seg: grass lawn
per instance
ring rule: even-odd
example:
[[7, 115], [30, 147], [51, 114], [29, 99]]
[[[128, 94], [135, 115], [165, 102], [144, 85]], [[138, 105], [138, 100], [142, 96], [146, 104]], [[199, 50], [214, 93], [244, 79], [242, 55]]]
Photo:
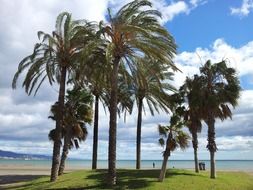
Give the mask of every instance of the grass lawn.
[[[253, 175], [241, 172], [217, 172], [217, 179], [209, 179], [209, 172], [206, 171], [199, 174], [195, 174], [194, 172], [185, 170], [168, 170], [167, 173], [166, 178], [163, 183], [157, 182], [157, 178], [159, 175], [159, 170], [131, 170], [123, 169], [117, 171], [118, 178], [118, 182], [114, 189], [150, 189], [167, 190], [165, 189], [174, 190], [253, 190]], [[42, 177], [22, 184], [18, 184], [7, 189], [37, 189], [39, 190], [50, 189], [111, 189], [106, 186], [106, 170], [99, 170], [95, 171], [87, 170], [83, 170], [81, 171], [77, 171], [63, 175], [58, 178], [57, 182], [51, 183], [49, 181], [49, 177]]]

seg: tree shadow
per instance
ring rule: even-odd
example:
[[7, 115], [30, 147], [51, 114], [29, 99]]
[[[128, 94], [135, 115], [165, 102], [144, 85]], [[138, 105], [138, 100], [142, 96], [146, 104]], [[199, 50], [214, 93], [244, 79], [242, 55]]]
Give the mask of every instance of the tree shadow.
[[83, 189], [102, 189], [106, 188], [111, 189], [133, 189], [146, 188], [152, 184], [150, 183], [156, 182], [159, 175], [159, 170], [134, 170], [124, 169], [120, 169], [118, 170], [117, 171], [117, 183], [116, 185], [112, 187], [108, 185], [107, 174], [107, 170], [96, 170], [95, 175], [94, 173], [88, 176], [87, 175], [87, 179], [92, 179], [97, 181], [97, 185], [95, 186], [89, 186]]
[[25, 187], [27, 185], [23, 183], [25, 183], [42, 177], [44, 177], [47, 175], [3, 175], [5, 176], [0, 176], [0, 189], [13, 189], [21, 187]]
[[3, 175], [5, 176], [0, 176], [0, 185], [15, 183], [20, 182], [25, 182], [40, 178], [41, 177], [45, 177], [45, 175]]
[[[154, 183], [158, 182], [158, 178], [160, 173], [159, 169], [146, 170], [122, 169], [117, 169], [117, 184], [112, 187], [108, 185], [107, 169], [98, 169], [100, 170], [93, 171], [86, 176], [79, 176], [84, 180], [91, 180], [96, 182], [83, 187], [63, 188], [56, 188], [59, 190], [64, 190], [71, 189], [75, 190], [86, 189], [131, 189], [148, 188]], [[22, 189], [29, 189], [43, 185], [44, 188], [49, 188], [50, 190], [52, 184], [44, 180], [42, 181], [38, 181], [34, 183], [28, 183], [33, 180], [44, 176], [40, 175], [36, 176], [32, 175], [26, 175], [22, 176], [16, 175], [11, 175], [9, 176], [0, 176], [0, 184], [9, 184], [3, 189], [8, 189], [8, 190], [17, 188]], [[200, 176], [185, 170], [168, 169], [166, 173], [166, 178], [172, 178], [176, 176]], [[60, 182], [66, 182], [72, 179], [66, 179]], [[0, 188], [1, 190], [1, 185]]]
[[170, 177], [168, 178], [175, 176], [183, 175], [184, 176], [200, 176], [196, 173], [189, 173], [189, 171], [183, 170], [172, 170], [168, 169], [166, 172], [165, 178]]

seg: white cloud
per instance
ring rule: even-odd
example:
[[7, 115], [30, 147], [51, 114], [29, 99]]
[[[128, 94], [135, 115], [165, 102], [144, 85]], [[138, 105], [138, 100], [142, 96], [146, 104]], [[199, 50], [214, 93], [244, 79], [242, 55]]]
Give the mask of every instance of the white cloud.
[[162, 18], [161, 22], [164, 23], [168, 22], [169, 21], [173, 20], [173, 18], [177, 15], [181, 14], [182, 13], [187, 13], [189, 12], [189, 8], [187, 4], [183, 1], [173, 2], [172, 3], [168, 5], [166, 2], [166, 1], [161, 0], [159, 1], [153, 1], [154, 5], [162, 14]]
[[[187, 3], [187, 1], [169, 1], [169, 2], [165, 0], [151, 0], [152, 4], [153, 2], [153, 7], [158, 10], [162, 13], [162, 16], [161, 23], [164, 24], [167, 22], [172, 21], [177, 15], [185, 13], [185, 14], [189, 14], [192, 10], [208, 1], [204, 0], [191, 0], [191, 1]], [[112, 5], [114, 11], [117, 10], [123, 5], [132, 1], [133, 0], [109, 0], [109, 4]]]
[[0, 120], [3, 128], [4, 127], [9, 127], [9, 129], [13, 130], [13, 126], [17, 124], [21, 127], [28, 126], [30, 125], [39, 123], [42, 119], [40, 116], [33, 114], [32, 115], [22, 114], [18, 113], [20, 114], [0, 114]]
[[202, 5], [208, 2], [206, 1], [208, 0], [190, 0], [190, 4], [193, 5], [194, 8], [200, 5]]
[[211, 60], [213, 63], [218, 62], [224, 59], [228, 60], [228, 65], [236, 69], [240, 77], [253, 74], [253, 69], [252, 65], [253, 61], [253, 41], [249, 42], [241, 47], [237, 48], [230, 45], [223, 39], [217, 39], [211, 46], [210, 48], [196, 48], [194, 52], [183, 52], [177, 55], [175, 59], [176, 64], [183, 73], [177, 72], [175, 76], [175, 84], [180, 87], [184, 81], [186, 76], [193, 76], [193, 74], [197, 74], [199, 71], [199, 67], [204, 64], [207, 60]]
[[232, 15], [236, 15], [241, 17], [246, 16], [253, 10], [253, 1], [251, 0], [243, 0], [242, 3], [241, 7], [236, 8], [234, 7], [230, 8], [231, 13]]
[[170, 1], [170, 3], [166, 2], [166, 0], [152, 0], [153, 3], [155, 8], [157, 8], [162, 14], [162, 16], [161, 23], [165, 23], [174, 19], [174, 17], [175, 17], [180, 14], [188, 14], [194, 9], [208, 1], [202, 0], [191, 0], [190, 2], [184, 1]]
[[245, 151], [252, 150], [253, 148], [253, 140], [251, 136], [243, 136], [245, 137], [239, 136], [235, 136], [231, 138], [223, 137], [221, 137], [217, 139], [217, 145], [220, 151], [227, 151], [236, 150]]

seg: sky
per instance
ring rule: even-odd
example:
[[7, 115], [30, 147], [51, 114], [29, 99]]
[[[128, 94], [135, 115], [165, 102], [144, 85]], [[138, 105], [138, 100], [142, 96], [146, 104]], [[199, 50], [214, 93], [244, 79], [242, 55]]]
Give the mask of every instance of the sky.
[[[236, 68], [242, 88], [238, 106], [233, 111], [233, 119], [222, 122], [216, 119], [216, 140], [218, 148], [216, 159], [253, 159], [253, 46], [253, 0], [190, 0], [186, 1], [166, 0], [152, 0], [154, 8], [160, 10], [163, 16], [160, 22], [174, 37], [178, 47], [178, 52], [174, 59], [175, 64], [183, 73], [176, 72], [172, 84], [178, 87], [184, 82], [186, 76], [190, 77], [199, 72], [199, 67], [209, 59], [214, 63], [227, 58], [229, 66]], [[55, 127], [54, 122], [48, 119], [50, 107], [57, 99], [58, 85], [50, 86], [47, 81], [41, 88], [36, 96], [27, 96], [22, 87], [22, 81], [19, 81], [17, 89], [12, 91], [11, 85], [12, 79], [22, 58], [32, 53], [34, 45], [38, 41], [36, 32], [41, 30], [50, 33], [54, 30], [54, 26], [57, 15], [64, 11], [71, 12], [74, 19], [87, 19], [93, 21], [105, 20], [108, 6], [114, 11], [129, 1], [129, 0], [32, 0], [0, 0], [0, 125], [0, 150], [12, 151], [22, 153], [31, 153], [51, 155], [53, 144], [48, 139], [48, 132]], [[142, 136], [142, 159], [162, 159], [163, 148], [158, 145], [159, 136], [157, 128], [158, 124], [168, 124], [170, 116], [164, 113], [156, 114], [153, 118], [147, 110], [143, 117]], [[125, 124], [122, 118], [118, 120], [117, 143], [117, 159], [135, 159], [137, 109], [135, 108], [132, 115], [128, 115]], [[109, 113], [105, 111], [100, 104], [99, 125], [99, 140], [98, 159], [107, 160], [108, 145]], [[79, 150], [71, 150], [70, 158], [91, 159], [92, 155], [92, 126], [87, 126], [89, 132], [88, 137]], [[206, 148], [207, 142], [207, 126], [203, 123], [203, 130], [199, 137], [199, 159], [209, 159], [209, 153]], [[186, 151], [177, 150], [171, 155], [171, 159], [193, 159], [193, 151], [191, 145]]]

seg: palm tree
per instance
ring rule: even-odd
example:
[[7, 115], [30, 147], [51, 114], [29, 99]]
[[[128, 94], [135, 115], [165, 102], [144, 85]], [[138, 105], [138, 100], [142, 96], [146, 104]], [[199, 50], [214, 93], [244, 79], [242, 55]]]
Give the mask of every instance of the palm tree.
[[[158, 181], [162, 182], [165, 178], [168, 159], [173, 151], [178, 147], [179, 147], [184, 150], [184, 149], [188, 147], [188, 142], [189, 138], [188, 134], [183, 131], [182, 128], [185, 124], [183, 117], [185, 110], [185, 108], [179, 104], [177, 105], [176, 101], [172, 110], [173, 114], [171, 117], [169, 126], [163, 126], [159, 125], [158, 128], [160, 136], [162, 136], [159, 140], [159, 142], [161, 146], [165, 146], [165, 150], [163, 153], [163, 161], [161, 170], [160, 175]], [[180, 100], [181, 101], [179, 96], [177, 95], [173, 95], [172, 99], [176, 100]], [[166, 138], [168, 139], [163, 139]]]
[[100, 84], [95, 84], [93, 89], [92, 92], [95, 97], [94, 115], [94, 120], [93, 137], [93, 146], [92, 163], [92, 169], [97, 169], [97, 161], [98, 143], [98, 130], [99, 112], [99, 98], [101, 98], [102, 88], [98, 85]]
[[58, 175], [62, 175], [64, 171], [65, 167], [65, 162], [66, 160], [70, 149], [74, 147], [77, 149], [79, 148], [79, 142], [85, 141], [87, 137], [88, 134], [87, 129], [85, 125], [81, 123], [77, 123], [74, 125], [73, 123], [71, 127], [70, 126], [66, 127], [66, 130], [64, 136], [64, 143], [62, 151], [61, 159], [59, 168]]
[[[81, 141], [85, 141], [88, 133], [87, 134], [87, 129], [85, 125], [82, 125], [81, 123], [77, 125], [73, 125], [72, 123], [72, 127], [66, 127], [66, 129], [62, 131], [63, 135], [64, 143], [62, 151], [62, 153], [60, 165], [58, 173], [58, 175], [62, 175], [64, 171], [65, 167], [65, 162], [67, 158], [70, 148], [71, 150], [74, 146], [77, 150], [79, 148], [79, 144]], [[49, 138], [49, 140], [54, 141], [55, 139], [55, 129], [51, 130], [48, 136]]]
[[133, 93], [135, 93], [136, 102], [138, 107], [137, 127], [136, 146], [136, 169], [140, 169], [141, 155], [141, 133], [142, 117], [142, 113], [144, 106], [144, 100], [145, 100], [152, 115], [154, 115], [154, 111], [157, 111], [159, 114], [159, 108], [168, 113], [168, 105], [169, 96], [166, 92], [173, 91], [177, 91], [174, 87], [168, 83], [172, 78], [173, 73], [166, 71], [169, 69], [164, 66], [160, 64], [155, 61], [151, 61], [150, 59], [146, 58], [138, 61], [140, 62], [136, 62], [136, 69], [133, 70], [131, 79]]
[[187, 124], [187, 126], [192, 137], [192, 145], [194, 150], [194, 154], [195, 172], [198, 173], [199, 173], [199, 169], [198, 154], [198, 133], [201, 133], [202, 127], [201, 121], [198, 115], [193, 109], [189, 108], [189, 110], [187, 112], [186, 121], [188, 121]]
[[25, 78], [23, 82], [23, 86], [28, 94], [29, 96], [34, 90], [36, 85], [35, 94], [36, 94], [41, 85], [47, 77], [51, 86], [56, 81], [59, 85], [59, 94], [58, 98], [59, 106], [59, 117], [57, 117], [56, 124], [55, 138], [53, 152], [51, 175], [50, 181], [54, 181], [57, 179], [57, 175], [60, 161], [61, 133], [62, 129], [64, 101], [66, 81], [67, 76], [71, 76], [75, 71], [75, 64], [78, 58], [78, 54], [93, 37], [93, 25], [83, 20], [72, 21], [71, 14], [64, 12], [57, 17], [55, 31], [52, 32], [52, 35], [39, 31], [38, 34], [38, 38], [42, 41], [35, 45], [33, 53], [22, 60], [19, 64], [18, 70], [14, 76], [12, 84], [12, 88], [16, 88], [17, 79], [22, 72], [28, 70]]
[[97, 162], [98, 142], [98, 131], [99, 111], [99, 102], [102, 102], [104, 106], [106, 105], [105, 101], [106, 101], [104, 96], [105, 92], [105, 89], [108, 88], [108, 84], [109, 77], [107, 73], [107, 70], [105, 62], [106, 62], [104, 49], [102, 48], [103, 49], [99, 49], [95, 52], [91, 53], [91, 55], [96, 55], [95, 57], [90, 59], [95, 67], [91, 73], [88, 80], [90, 84], [90, 88], [92, 93], [95, 98], [94, 113], [94, 118], [93, 139], [93, 143], [92, 164], [92, 169], [97, 169]]
[[236, 73], [235, 69], [227, 66], [225, 60], [211, 65], [211, 61], [209, 59], [200, 69], [200, 75], [198, 81], [201, 87], [199, 90], [199, 106], [201, 110], [202, 116], [201, 116], [204, 120], [208, 127], [208, 141], [207, 148], [210, 153], [210, 164], [211, 168], [210, 173], [210, 178], [216, 178], [215, 167], [215, 153], [217, 150], [215, 139], [215, 118], [221, 119], [222, 121], [228, 118], [228, 117], [232, 119], [232, 113], [229, 106], [230, 104], [234, 109], [237, 104], [239, 97], [240, 87], [239, 80]]
[[[104, 107], [105, 112], [107, 107], [109, 107], [109, 97], [110, 91], [108, 83], [110, 77], [106, 63], [105, 54], [105, 48], [106, 41], [101, 36], [96, 40], [97, 46], [92, 49], [89, 53], [89, 57], [85, 59], [86, 64], [81, 64], [84, 66], [89, 64], [91, 69], [89, 73], [87, 80], [80, 80], [88, 82], [90, 90], [95, 98], [94, 115], [93, 143], [92, 164], [92, 169], [97, 169], [97, 162], [98, 140], [98, 132], [99, 110], [99, 102], [101, 102]], [[118, 110], [119, 117], [121, 112], [122, 111], [126, 111], [131, 112], [133, 104], [130, 98], [131, 95], [129, 90], [129, 86], [125, 80], [127, 72], [125, 72], [125, 67], [124, 69], [122, 64], [119, 72], [121, 73], [119, 77], [119, 83], [118, 90], [119, 88], [118, 97], [118, 104], [120, 107]], [[92, 63], [92, 64], [86, 62], [88, 61]]]
[[67, 157], [68, 153], [68, 151], [74, 144], [76, 148], [79, 148], [78, 141], [85, 141], [88, 133], [85, 124], [88, 123], [90, 124], [92, 121], [92, 107], [93, 99], [91, 95], [86, 89], [74, 88], [73, 90], [69, 91], [68, 90], [67, 101], [65, 107], [64, 120], [63, 124], [65, 131], [64, 139], [64, 143], [61, 160], [58, 175], [62, 175], [65, 167], [65, 161]]
[[136, 0], [129, 3], [122, 7], [113, 18], [109, 10], [109, 23], [107, 24], [100, 23], [100, 30], [106, 37], [109, 41], [106, 51], [106, 55], [107, 63], [111, 64], [109, 72], [110, 74], [110, 99], [109, 104], [110, 118], [109, 127], [110, 125], [109, 134], [108, 168], [109, 179], [108, 182], [112, 185], [116, 184], [116, 145], [117, 123], [117, 118], [118, 76], [120, 64], [125, 63], [129, 68], [135, 63], [131, 62], [131, 57], [141, 57], [144, 55], [160, 60], [162, 63], [174, 66], [172, 60], [173, 57], [176, 51], [176, 46], [172, 37], [167, 31], [166, 29], [159, 24], [158, 19], [161, 15], [158, 11], [150, 9], [151, 3], [146, 0]]
[[[69, 150], [73, 147], [79, 148], [79, 143], [77, 142], [85, 141], [88, 133], [86, 128], [85, 123], [91, 123], [92, 119], [92, 106], [93, 99], [90, 93], [86, 89], [82, 89], [74, 87], [71, 91], [69, 89], [67, 92], [64, 114], [63, 123], [63, 128], [62, 135], [64, 139], [64, 142], [58, 175], [62, 175], [65, 167], [65, 161], [67, 157]], [[52, 115], [48, 117], [55, 120], [59, 110], [57, 102], [51, 107], [51, 111]], [[49, 132], [49, 139], [55, 140], [55, 128]]]
[[184, 97], [186, 97], [186, 100], [188, 104], [188, 108], [184, 117], [186, 121], [187, 126], [192, 136], [192, 143], [194, 151], [194, 155], [195, 171], [197, 173], [199, 172], [198, 157], [197, 151], [198, 147], [198, 134], [196, 133], [200, 133], [202, 129], [201, 119], [199, 111], [198, 104], [199, 102], [198, 95], [200, 87], [198, 82], [197, 79], [197, 75], [195, 75], [193, 80], [187, 77], [187, 78], [184, 84], [180, 89], [180, 94]]

